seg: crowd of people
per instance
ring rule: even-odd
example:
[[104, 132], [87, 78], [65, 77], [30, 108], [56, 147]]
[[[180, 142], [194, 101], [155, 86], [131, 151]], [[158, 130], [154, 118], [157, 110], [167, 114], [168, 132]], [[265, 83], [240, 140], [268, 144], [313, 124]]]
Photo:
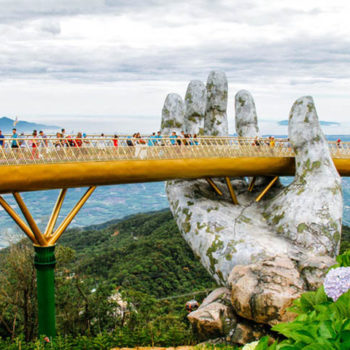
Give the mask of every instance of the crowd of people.
[[[7, 142], [5, 142], [5, 137], [0, 129], [0, 148], [8, 148], [15, 149], [32, 147], [34, 157], [38, 152], [38, 148], [47, 147], [50, 145], [56, 148], [68, 147], [73, 148], [88, 147], [92, 146], [103, 147], [112, 145], [116, 148], [119, 146], [143, 146], [186, 145], [199, 145], [208, 142], [201, 139], [195, 134], [190, 134], [183, 131], [179, 134], [174, 131], [168, 136], [162, 135], [160, 131], [154, 132], [149, 137], [144, 137], [139, 133], [135, 133], [131, 136], [124, 137], [120, 139], [118, 135], [110, 137], [106, 137], [103, 133], [98, 137], [89, 138], [85, 133], [78, 132], [75, 136], [67, 135], [65, 129], [61, 129], [61, 131], [56, 133], [56, 137], [49, 137], [41, 130], [38, 134], [37, 130], [33, 130], [32, 135], [29, 136], [22, 133], [18, 135], [16, 128], [13, 128], [12, 133]], [[271, 152], [275, 147], [292, 149], [289, 139], [276, 139], [272, 136], [265, 138], [255, 137], [249, 144], [259, 149], [263, 146], [270, 148]], [[341, 148], [341, 139], [336, 140], [336, 148]], [[236, 144], [241, 144], [239, 138]], [[244, 145], [248, 145], [245, 141]]]
[[[16, 128], [13, 128], [9, 142], [6, 144], [13, 149], [29, 146], [33, 148], [42, 147], [47, 147], [49, 144], [49, 139], [55, 147], [76, 147], [89, 146], [91, 142], [86, 133], [77, 132], [76, 136], [67, 135], [65, 129], [61, 129], [61, 131], [56, 133], [55, 138], [48, 138], [46, 134], [42, 131], [37, 132], [37, 130], [32, 131], [34, 132], [29, 136], [22, 133], [18, 135]], [[149, 137], [142, 137], [140, 133], [134, 133], [132, 136], [128, 136], [125, 141], [123, 138], [124, 145], [129, 146], [144, 145], [151, 146], [164, 145], [164, 137], [159, 130], [158, 132], [153, 132]], [[179, 136], [175, 131], [168, 137], [171, 145], [199, 145], [197, 135], [186, 134], [182, 131]], [[115, 134], [112, 138], [106, 138], [103, 132], [100, 136], [100, 140], [104, 139], [111, 140], [114, 147], [118, 147], [120, 145], [119, 136]], [[0, 129], [0, 147], [5, 147], [6, 145], [4, 135]], [[95, 135], [92, 139], [98, 140]]]

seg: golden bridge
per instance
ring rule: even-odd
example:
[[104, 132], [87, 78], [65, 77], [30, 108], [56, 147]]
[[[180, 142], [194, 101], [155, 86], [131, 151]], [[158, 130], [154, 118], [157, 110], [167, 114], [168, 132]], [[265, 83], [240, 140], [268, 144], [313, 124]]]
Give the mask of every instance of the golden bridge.
[[[4, 147], [0, 147], [0, 166], [1, 172], [0, 193], [7, 193], [53, 189], [157, 181], [176, 179], [192, 179], [199, 178], [249, 176], [290, 176], [295, 174], [294, 153], [287, 139], [274, 140], [273, 148], [268, 139], [259, 139], [258, 146], [255, 139], [231, 137], [203, 137], [195, 139], [173, 139], [164, 137], [160, 140], [149, 138], [133, 139], [125, 137], [118, 138], [115, 146], [112, 137], [92, 137], [80, 139], [60, 139], [50, 138], [43, 140], [26, 138], [17, 140], [19, 148], [11, 148], [12, 139], [6, 139]], [[328, 142], [336, 168], [341, 176], [350, 176], [350, 143], [342, 143], [338, 145], [334, 142]]]
[[[54, 268], [55, 264], [54, 248], [57, 241], [93, 192], [96, 186], [118, 184], [169, 180], [205, 178], [219, 196], [223, 194], [211, 178], [224, 177], [234, 205], [239, 203], [229, 177], [252, 177], [248, 190], [252, 192], [256, 176], [271, 176], [270, 182], [256, 198], [258, 202], [277, 180], [279, 176], [295, 175], [295, 155], [287, 139], [255, 139], [231, 137], [206, 137], [177, 139], [169, 137], [154, 138], [109, 137], [61, 138], [48, 137], [40, 139], [28, 136], [21, 139], [0, 138], [0, 193], [12, 193], [25, 220], [12, 208], [4, 198], [0, 195], [0, 204], [33, 243], [35, 250], [35, 264], [37, 271], [38, 306], [39, 320], [39, 331], [41, 335], [55, 336]], [[41, 231], [30, 213], [19, 192], [43, 190], [61, 189], [57, 200], [45, 230]], [[341, 176], [350, 176], [350, 143], [337, 143], [329, 142], [329, 147], [335, 166]], [[85, 186], [89, 188], [63, 221], [56, 227], [57, 220], [68, 188]]]

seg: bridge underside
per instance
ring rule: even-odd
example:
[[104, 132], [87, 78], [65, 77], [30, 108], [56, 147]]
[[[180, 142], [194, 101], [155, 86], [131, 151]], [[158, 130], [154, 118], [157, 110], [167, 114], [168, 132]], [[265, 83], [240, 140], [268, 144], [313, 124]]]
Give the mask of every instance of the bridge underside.
[[[217, 177], [259, 176], [293, 176], [295, 172], [295, 161], [293, 157], [241, 157], [231, 158], [202, 158], [158, 160], [126, 160], [91, 162], [76, 162], [49, 164], [1, 165], [0, 193], [7, 193], [53, 189], [133, 183], [160, 181], [176, 179], [189, 179]], [[334, 159], [334, 163], [341, 176], [350, 176], [349, 159]]]

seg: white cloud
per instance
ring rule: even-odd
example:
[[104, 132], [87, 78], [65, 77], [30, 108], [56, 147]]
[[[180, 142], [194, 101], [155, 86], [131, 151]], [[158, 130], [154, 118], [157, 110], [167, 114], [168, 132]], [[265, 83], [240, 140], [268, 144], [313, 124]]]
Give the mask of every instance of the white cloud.
[[348, 69], [350, 56], [348, 15], [350, 4], [346, 1], [307, 0], [268, 0], [224, 0], [220, 1], [200, 0], [187, 1], [95, 0], [35, 0], [28, 1], [0, 0], [0, 95], [0, 114], [20, 114], [24, 116], [71, 115], [159, 115], [166, 93], [173, 91], [183, 94], [190, 79], [205, 79], [210, 70], [217, 69], [226, 71], [230, 84], [229, 114], [233, 114], [233, 98], [236, 91], [242, 88], [251, 90], [256, 99], [259, 114], [266, 119], [284, 119], [295, 98], [305, 94], [314, 95], [322, 119], [346, 120], [349, 104], [346, 92], [350, 79]]

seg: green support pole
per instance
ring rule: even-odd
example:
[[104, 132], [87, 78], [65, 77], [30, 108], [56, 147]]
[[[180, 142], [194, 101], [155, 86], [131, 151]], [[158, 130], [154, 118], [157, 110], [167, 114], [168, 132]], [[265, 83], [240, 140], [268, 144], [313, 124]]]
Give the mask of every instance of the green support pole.
[[37, 286], [38, 308], [39, 335], [47, 336], [51, 339], [56, 336], [55, 307], [55, 295], [54, 274], [54, 270], [56, 262], [54, 252], [55, 246], [42, 247], [38, 246], [34, 246], [35, 250], [35, 256], [34, 261], [37, 273]]

